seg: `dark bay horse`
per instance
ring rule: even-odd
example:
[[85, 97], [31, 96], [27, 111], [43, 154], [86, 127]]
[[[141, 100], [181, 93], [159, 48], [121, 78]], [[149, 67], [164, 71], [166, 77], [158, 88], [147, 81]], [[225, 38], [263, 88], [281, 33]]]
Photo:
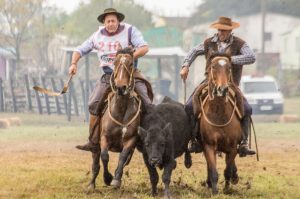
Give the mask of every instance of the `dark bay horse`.
[[225, 189], [229, 189], [230, 182], [235, 185], [238, 181], [237, 168], [235, 162], [235, 158], [237, 154], [237, 147], [242, 138], [242, 130], [239, 117], [238, 116], [237, 104], [234, 97], [230, 97], [230, 93], [238, 92], [237, 91], [232, 80], [230, 55], [222, 54], [214, 54], [209, 58], [208, 75], [208, 88], [207, 95], [199, 98], [202, 112], [199, 116], [200, 131], [204, 150], [204, 154], [206, 159], [208, 176], [207, 177], [207, 183], [210, 188], [212, 188], [212, 194], [218, 194], [217, 184], [218, 180], [218, 175], [216, 167], [216, 156], [217, 152], [222, 152], [226, 154], [226, 167], [224, 171], [225, 181]]
[[[113, 186], [117, 188], [121, 187], [121, 180], [123, 173], [123, 169], [129, 162], [132, 156], [136, 143], [138, 134], [137, 133], [137, 129], [140, 122], [140, 118], [141, 100], [139, 99], [134, 91], [134, 86], [135, 84], [133, 75], [135, 70], [133, 63], [133, 50], [130, 48], [125, 48], [117, 52], [115, 63], [115, 67], [110, 82], [112, 90], [108, 97], [108, 105], [101, 120], [100, 145], [100, 152], [92, 154], [93, 158], [93, 162], [92, 166], [93, 174], [89, 187], [95, 190], [95, 181], [99, 173], [100, 167], [99, 161], [100, 157], [103, 165], [104, 171], [103, 175], [105, 184]], [[108, 151], [119, 152], [119, 159], [117, 169], [116, 167], [114, 178], [111, 174], [108, 169], [109, 156]]]

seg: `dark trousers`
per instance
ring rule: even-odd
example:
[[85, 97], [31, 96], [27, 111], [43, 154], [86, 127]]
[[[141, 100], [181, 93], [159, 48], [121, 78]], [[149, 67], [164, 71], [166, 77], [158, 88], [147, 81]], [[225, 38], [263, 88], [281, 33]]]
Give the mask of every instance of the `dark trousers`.
[[[90, 114], [98, 116], [100, 113], [102, 109], [103, 108], [98, 105], [102, 106], [105, 99], [106, 99], [107, 95], [110, 90], [110, 75], [106, 74], [105, 74], [100, 78], [102, 79], [98, 80], [94, 89], [90, 96], [88, 104]], [[145, 104], [151, 104], [151, 101], [149, 97], [147, 92], [147, 88], [145, 84], [142, 80], [138, 79], [135, 78], [135, 89], [140, 97], [144, 105]]]

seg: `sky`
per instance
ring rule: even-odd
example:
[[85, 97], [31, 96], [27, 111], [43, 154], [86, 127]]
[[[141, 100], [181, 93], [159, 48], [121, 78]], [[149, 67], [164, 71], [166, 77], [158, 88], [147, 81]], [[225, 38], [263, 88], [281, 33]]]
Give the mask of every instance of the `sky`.
[[[144, 5], [147, 10], [151, 11], [155, 14], [167, 16], [189, 16], [193, 12], [197, 5], [201, 4], [201, 0], [133, 0], [137, 3], [141, 5]], [[64, 10], [68, 13], [70, 13], [74, 10], [76, 9], [80, 2], [87, 2], [90, 0], [48, 0], [49, 4], [51, 5], [55, 5], [60, 8]]]

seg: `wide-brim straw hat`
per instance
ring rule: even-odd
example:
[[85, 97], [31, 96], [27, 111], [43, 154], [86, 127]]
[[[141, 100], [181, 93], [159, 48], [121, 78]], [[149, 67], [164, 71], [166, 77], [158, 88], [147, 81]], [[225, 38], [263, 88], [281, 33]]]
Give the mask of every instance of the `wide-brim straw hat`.
[[231, 30], [239, 27], [240, 25], [240, 24], [231, 20], [231, 18], [225, 17], [219, 17], [218, 21], [211, 24], [210, 27], [213, 28], [223, 30]]
[[105, 16], [108, 14], [115, 14], [117, 17], [119, 21], [120, 22], [124, 20], [125, 16], [125, 15], [117, 11], [116, 9], [112, 8], [108, 8], [106, 9], [105, 9], [103, 13], [98, 16], [97, 18], [99, 22], [104, 23]]

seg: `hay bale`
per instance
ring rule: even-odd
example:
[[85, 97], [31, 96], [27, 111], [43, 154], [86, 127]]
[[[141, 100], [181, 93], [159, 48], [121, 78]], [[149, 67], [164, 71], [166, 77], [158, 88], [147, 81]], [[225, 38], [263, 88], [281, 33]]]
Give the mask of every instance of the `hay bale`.
[[9, 128], [10, 124], [8, 119], [0, 119], [0, 128], [7, 129], [5, 128]]
[[20, 126], [21, 124], [21, 119], [18, 117], [14, 117], [12, 118], [8, 118], [8, 120], [10, 124], [10, 126]]
[[288, 114], [290, 115], [284, 114], [286, 115], [282, 115], [281, 114], [280, 119], [279, 121], [283, 123], [291, 123], [298, 122], [300, 121], [300, 117], [297, 115]]

